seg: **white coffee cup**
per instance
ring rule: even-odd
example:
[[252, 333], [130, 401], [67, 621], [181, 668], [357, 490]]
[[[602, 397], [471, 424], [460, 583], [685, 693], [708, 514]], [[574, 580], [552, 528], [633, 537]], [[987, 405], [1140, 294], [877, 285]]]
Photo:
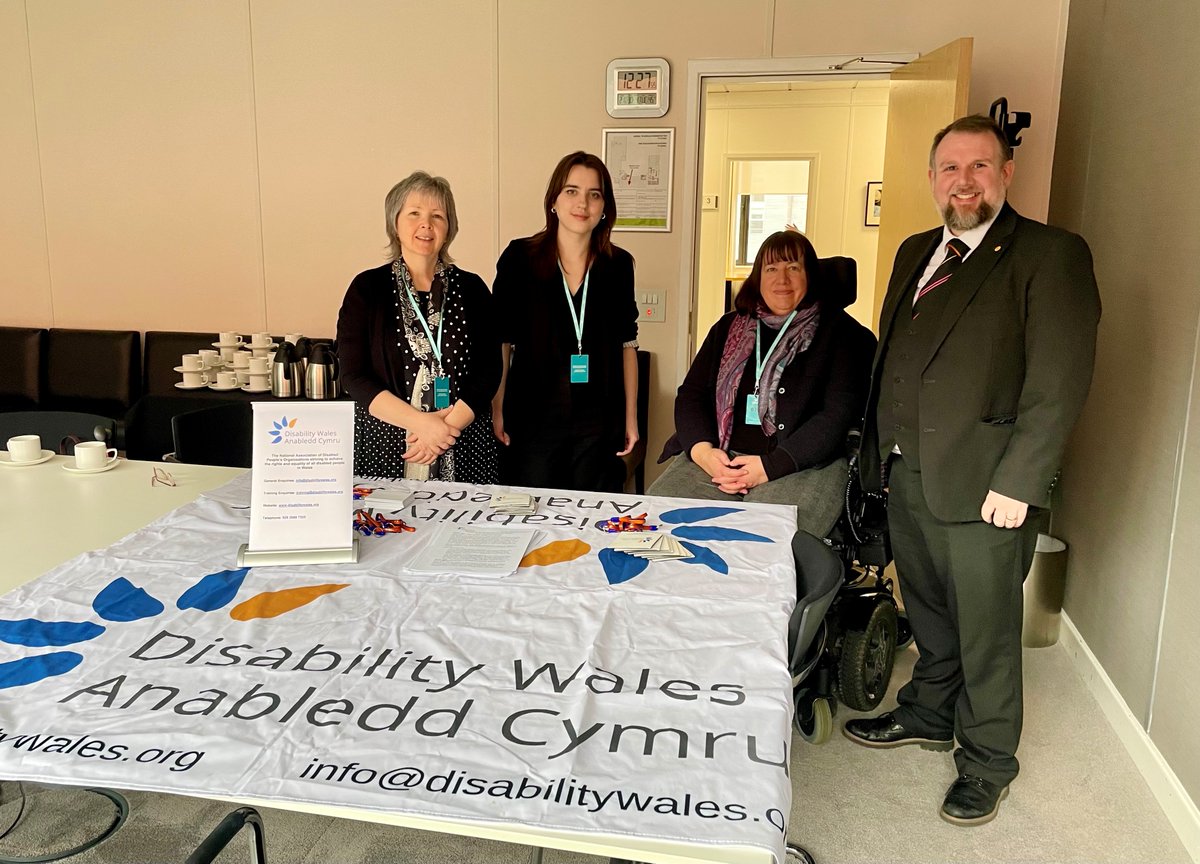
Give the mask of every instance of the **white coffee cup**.
[[238, 377], [236, 372], [230, 371], [222, 371], [217, 374], [217, 378], [216, 382], [217, 386], [223, 389], [230, 389], [236, 386]]
[[250, 347], [269, 347], [272, 343], [272, 337], [270, 333], [265, 331], [252, 334], [250, 342]]
[[181, 360], [181, 367], [185, 372], [194, 371], [202, 371], [204, 368], [204, 359], [200, 353], [191, 353], [182, 355]]
[[241, 350], [233, 352], [232, 359], [232, 364], [235, 370], [247, 369], [252, 355], [247, 351]]
[[198, 371], [185, 371], [182, 373], [183, 379], [183, 384], [187, 387], [197, 387], [209, 384], [210, 380], [209, 375], [205, 372], [197, 370]]
[[75, 467], [79, 469], [93, 469], [102, 468], [117, 458], [118, 449], [107, 447], [106, 442], [96, 441], [77, 442], [74, 449], [75, 461]]
[[218, 350], [209, 348], [211, 349], [202, 349], [198, 352], [202, 359], [203, 363], [207, 366], [211, 366], [216, 364], [220, 355]]
[[271, 358], [265, 357], [255, 357], [251, 358], [248, 364], [248, 370], [252, 376], [266, 375], [270, 375]]
[[231, 346], [229, 347], [224, 347], [220, 349], [220, 355], [222, 363], [232, 363], [234, 357], [238, 351], [237, 347]]
[[249, 386], [256, 390], [262, 390], [270, 387], [269, 374], [262, 374], [260, 375], [251, 373], [249, 377]]
[[240, 344], [242, 341], [242, 337], [236, 331], [220, 331], [218, 341], [223, 345]]
[[42, 452], [40, 437], [34, 434], [13, 436], [7, 442], [7, 448], [11, 462], [16, 463], [32, 462], [41, 458]]
[[250, 375], [248, 369], [238, 369], [236, 372], [238, 386], [244, 386], [248, 384], [250, 379]]

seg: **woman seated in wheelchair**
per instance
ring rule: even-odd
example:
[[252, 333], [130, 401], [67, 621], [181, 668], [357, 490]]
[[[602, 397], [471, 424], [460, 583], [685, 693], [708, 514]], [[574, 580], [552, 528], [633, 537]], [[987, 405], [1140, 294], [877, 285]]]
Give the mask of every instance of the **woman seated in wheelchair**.
[[659, 462], [676, 457], [649, 490], [652, 495], [796, 505], [799, 527], [818, 537], [826, 537], [841, 512], [847, 475], [846, 444], [849, 429], [860, 420], [866, 397], [875, 345], [875, 336], [846, 313], [844, 307], [854, 299], [853, 282], [844, 286], [827, 277], [810, 241], [798, 231], [772, 233], [761, 246], [750, 274], [735, 297], [735, 309], [713, 325], [678, 391], [675, 406], [676, 434], [667, 442]]

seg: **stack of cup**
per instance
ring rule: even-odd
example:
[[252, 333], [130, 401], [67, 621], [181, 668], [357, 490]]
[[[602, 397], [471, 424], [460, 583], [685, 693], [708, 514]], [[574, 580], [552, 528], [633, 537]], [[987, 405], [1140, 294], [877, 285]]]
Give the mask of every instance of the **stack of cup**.
[[246, 386], [249, 382], [249, 364], [252, 354], [248, 351], [241, 350], [234, 353], [232, 360], [232, 370], [236, 375], [238, 386]]
[[248, 347], [252, 353], [253, 357], [257, 358], [268, 357], [275, 346], [274, 345], [270, 332], [260, 332], [252, 334]]
[[270, 390], [270, 375], [271, 359], [265, 356], [256, 356], [249, 359], [248, 370], [248, 383], [245, 388], [249, 392], [265, 392]]
[[220, 331], [218, 342], [213, 346], [219, 348], [222, 361], [227, 362], [231, 361], [233, 354], [242, 346], [242, 337], [236, 331]]
[[182, 373], [182, 381], [175, 384], [178, 389], [196, 389], [209, 385], [210, 379], [203, 357], [198, 353], [181, 355], [181, 366], [175, 367], [175, 371]]

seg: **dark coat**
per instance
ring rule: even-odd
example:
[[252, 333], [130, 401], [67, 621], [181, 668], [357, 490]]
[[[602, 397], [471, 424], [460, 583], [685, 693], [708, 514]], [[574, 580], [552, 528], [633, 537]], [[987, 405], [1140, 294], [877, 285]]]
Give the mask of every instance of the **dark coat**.
[[[1076, 235], [1022, 217], [1006, 204], [979, 246], [968, 257], [947, 287], [953, 291], [939, 320], [923, 370], [919, 395], [921, 483], [928, 506], [937, 519], [956, 522], [977, 520], [989, 489], [1037, 507], [1048, 507], [1050, 490], [1072, 429], [1083, 406], [1092, 375], [1100, 302], [1087, 243]], [[898, 250], [880, 317], [880, 346], [874, 363], [865, 416], [860, 469], [864, 488], [877, 490], [882, 483], [876, 411], [884, 353], [898, 313], [941, 238], [941, 227], [908, 238]]]
[[[825, 465], [844, 454], [848, 431], [859, 419], [867, 391], [870, 360], [875, 350], [875, 336], [842, 309], [823, 306], [811, 346], [784, 369], [777, 393], [777, 430], [770, 450], [762, 459], [768, 479], [776, 479], [799, 470]], [[730, 312], [715, 322], [678, 390], [675, 405], [675, 435], [667, 442], [659, 462], [680, 453], [688, 454], [695, 444], [704, 441], [717, 445], [716, 382], [721, 356], [736, 312]]]

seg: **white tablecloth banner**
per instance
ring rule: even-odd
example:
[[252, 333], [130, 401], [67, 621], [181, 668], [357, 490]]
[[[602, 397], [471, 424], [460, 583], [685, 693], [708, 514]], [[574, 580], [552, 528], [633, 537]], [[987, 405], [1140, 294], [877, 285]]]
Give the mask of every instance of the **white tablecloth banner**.
[[[786, 621], [796, 597], [790, 544], [796, 523], [791, 508], [541, 491], [536, 516], [503, 516], [488, 509], [490, 491], [457, 484], [414, 484], [411, 504], [398, 513], [417, 531], [363, 538], [356, 566], [236, 568], [236, 548], [247, 538], [249, 486], [244, 476], [100, 551], [82, 555], [0, 599], [0, 773], [8, 778], [198, 794], [318, 802], [470, 820], [531, 823], [551, 828], [769, 848], [780, 859], [789, 806], [790, 682], [785, 660]], [[502, 579], [414, 575], [402, 567], [438, 523], [534, 525], [546, 532], [515, 574]], [[643, 513], [694, 551], [693, 559], [646, 562], [603, 548], [610, 536], [595, 527], [609, 517]]]

